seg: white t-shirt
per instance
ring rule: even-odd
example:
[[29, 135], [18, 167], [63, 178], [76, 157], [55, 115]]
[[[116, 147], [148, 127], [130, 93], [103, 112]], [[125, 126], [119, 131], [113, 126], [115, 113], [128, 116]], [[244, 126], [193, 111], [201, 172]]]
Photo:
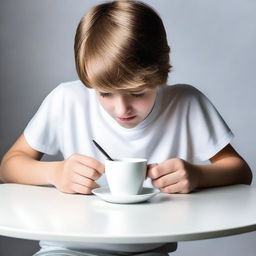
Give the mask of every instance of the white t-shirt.
[[[113, 158], [130, 157], [148, 158], [148, 163], [160, 163], [170, 158], [181, 158], [192, 163], [199, 163], [208, 160], [229, 143], [233, 137], [233, 134], [216, 109], [205, 95], [195, 88], [189, 85], [178, 85], [166, 86], [159, 88], [154, 106], [147, 118], [134, 128], [125, 128], [121, 126], [105, 111], [97, 100], [95, 90], [86, 88], [80, 81], [74, 81], [61, 84], [52, 91], [45, 99], [37, 112], [27, 126], [24, 132], [26, 140], [33, 149], [51, 155], [61, 152], [65, 159], [76, 153], [82, 154], [93, 157], [104, 163], [105, 157], [95, 147], [92, 141], [94, 138]], [[106, 186], [105, 174], [96, 182], [102, 186]], [[145, 185], [150, 187], [151, 181], [147, 178]]]

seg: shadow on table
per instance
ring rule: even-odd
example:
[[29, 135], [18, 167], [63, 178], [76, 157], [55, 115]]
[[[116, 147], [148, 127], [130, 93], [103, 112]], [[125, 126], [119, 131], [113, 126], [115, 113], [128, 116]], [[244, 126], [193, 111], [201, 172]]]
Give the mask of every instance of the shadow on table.
[[12, 238], [0, 236], [0, 255], [3, 256], [30, 256], [32, 255], [39, 250], [39, 242], [37, 241], [28, 240]]

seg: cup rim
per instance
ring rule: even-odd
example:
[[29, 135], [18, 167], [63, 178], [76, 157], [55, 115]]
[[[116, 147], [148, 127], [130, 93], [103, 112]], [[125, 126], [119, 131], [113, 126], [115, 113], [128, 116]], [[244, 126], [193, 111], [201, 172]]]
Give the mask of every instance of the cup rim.
[[113, 159], [114, 161], [107, 159], [104, 161], [109, 162], [113, 162], [111, 163], [116, 162], [122, 163], [120, 162], [129, 163], [140, 163], [147, 162], [147, 159], [143, 158], [118, 158], [116, 159], [117, 158]]

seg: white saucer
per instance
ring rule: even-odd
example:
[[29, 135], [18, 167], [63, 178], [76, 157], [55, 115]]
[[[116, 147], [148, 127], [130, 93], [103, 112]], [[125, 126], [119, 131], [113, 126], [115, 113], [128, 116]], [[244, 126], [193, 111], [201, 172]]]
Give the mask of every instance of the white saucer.
[[129, 204], [143, 202], [149, 199], [159, 193], [159, 190], [154, 188], [144, 187], [141, 193], [137, 195], [133, 195], [117, 196], [112, 195], [109, 189], [110, 188], [97, 188], [92, 190], [92, 193], [104, 200], [108, 202], [114, 203], [125, 204]]

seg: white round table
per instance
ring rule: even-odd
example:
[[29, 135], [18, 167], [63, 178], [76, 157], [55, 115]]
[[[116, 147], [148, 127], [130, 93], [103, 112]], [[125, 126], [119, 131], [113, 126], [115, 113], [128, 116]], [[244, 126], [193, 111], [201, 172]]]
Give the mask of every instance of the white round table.
[[124, 205], [105, 202], [93, 195], [77, 195], [65, 194], [52, 187], [45, 187], [11, 184], [0, 184], [0, 235], [12, 237], [36, 240], [111, 243], [152, 243], [173, 242], [204, 239], [219, 237], [237, 234], [256, 230], [256, 188], [251, 186], [239, 185], [205, 189], [189, 194], [174, 194], [170, 195], [160, 193], [145, 203]]

